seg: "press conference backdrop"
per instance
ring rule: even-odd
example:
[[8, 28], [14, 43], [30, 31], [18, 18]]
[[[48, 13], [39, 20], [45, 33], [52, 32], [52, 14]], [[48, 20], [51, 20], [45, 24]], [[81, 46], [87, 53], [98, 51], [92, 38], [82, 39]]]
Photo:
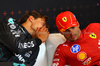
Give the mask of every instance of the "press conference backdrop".
[[96, 22], [100, 22], [100, 0], [0, 0], [0, 22], [4, 17], [9, 16], [10, 16], [14, 18], [19, 22], [19, 21], [22, 16], [23, 15], [28, 12], [32, 11], [36, 11], [43, 14], [47, 15], [49, 17], [48, 26], [49, 24], [49, 29], [50, 33], [54, 33], [58, 32], [57, 28], [55, 24], [55, 19], [58, 13], [59, 14], [61, 12], [65, 11], [69, 11], [73, 12], [76, 16], [76, 17], [80, 23], [81, 29], [85, 28], [89, 23]]

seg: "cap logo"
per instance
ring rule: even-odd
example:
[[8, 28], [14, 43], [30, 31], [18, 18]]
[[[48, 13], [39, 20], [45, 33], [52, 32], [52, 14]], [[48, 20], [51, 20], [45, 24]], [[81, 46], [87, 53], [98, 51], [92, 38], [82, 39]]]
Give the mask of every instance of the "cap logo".
[[65, 17], [64, 17], [61, 19], [65, 22], [67, 22], [67, 18]]
[[64, 32], [66, 30], [62, 29], [61, 28], [60, 32]]

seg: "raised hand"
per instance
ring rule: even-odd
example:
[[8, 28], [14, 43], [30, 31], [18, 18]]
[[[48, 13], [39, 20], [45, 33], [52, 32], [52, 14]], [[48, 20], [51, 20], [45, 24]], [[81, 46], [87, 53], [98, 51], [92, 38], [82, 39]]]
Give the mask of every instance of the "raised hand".
[[36, 37], [42, 40], [42, 42], [45, 42], [47, 39], [49, 35], [49, 33], [48, 28], [46, 28], [45, 26], [41, 28], [37, 28], [36, 35]]

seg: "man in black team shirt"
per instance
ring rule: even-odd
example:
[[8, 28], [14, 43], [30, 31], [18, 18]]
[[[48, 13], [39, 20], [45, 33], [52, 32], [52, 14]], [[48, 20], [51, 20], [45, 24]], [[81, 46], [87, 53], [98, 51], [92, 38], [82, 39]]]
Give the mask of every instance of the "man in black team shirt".
[[49, 33], [47, 26], [46, 28], [46, 23], [48, 19], [48, 17], [42, 14], [35, 12], [28, 12], [30, 13], [26, 13], [22, 18], [21, 17], [20, 24], [17, 22], [11, 17], [4, 18], [0, 23], [0, 62], [10, 62], [23, 63], [30, 64], [28, 65], [33, 66], [35, 64], [39, 51], [39, 45], [47, 40]]

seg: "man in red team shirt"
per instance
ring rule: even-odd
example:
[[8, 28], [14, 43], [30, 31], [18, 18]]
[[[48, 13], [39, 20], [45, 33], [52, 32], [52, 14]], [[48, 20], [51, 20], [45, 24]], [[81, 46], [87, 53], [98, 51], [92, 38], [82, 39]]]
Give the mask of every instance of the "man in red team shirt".
[[73, 66], [88, 66], [86, 65], [91, 66], [100, 66], [100, 23], [93, 23], [89, 24], [86, 28], [81, 31], [79, 27], [80, 26], [76, 18], [73, 13], [69, 11], [64, 11], [66, 12], [61, 12], [56, 18], [56, 24], [59, 31], [62, 35], [65, 35], [63, 36], [67, 39], [65, 43], [59, 45], [56, 50], [54, 56], [52, 66], [64, 66], [68, 65]]

